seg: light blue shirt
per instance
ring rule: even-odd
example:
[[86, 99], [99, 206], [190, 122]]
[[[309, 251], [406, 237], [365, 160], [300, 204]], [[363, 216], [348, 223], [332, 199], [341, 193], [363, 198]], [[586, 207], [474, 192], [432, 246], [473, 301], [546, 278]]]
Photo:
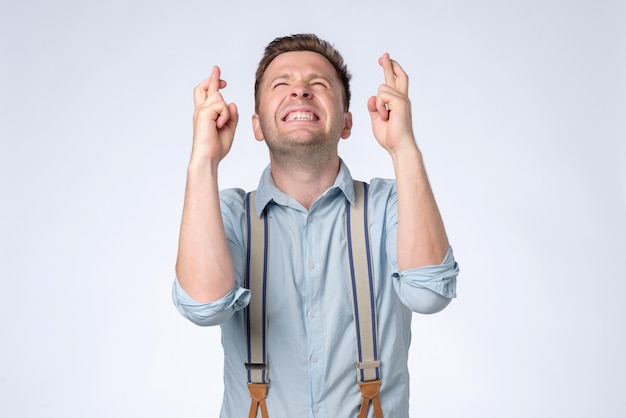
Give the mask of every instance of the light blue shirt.
[[[273, 418], [313, 417], [318, 418], [357, 417], [362, 398], [356, 376], [356, 348], [351, 296], [349, 292], [345, 229], [345, 198], [353, 204], [355, 198], [352, 178], [343, 161], [335, 184], [319, 197], [308, 211], [297, 201], [279, 190], [272, 181], [270, 167], [262, 174], [256, 197], [257, 211], [270, 204], [270, 276], [268, 280], [268, 355], [270, 384], [267, 400], [268, 414]], [[381, 371], [380, 399], [385, 417], [408, 418], [409, 394], [408, 350], [410, 345], [412, 312], [433, 313], [443, 309], [456, 294], [456, 277], [459, 271], [450, 248], [441, 265], [399, 271], [397, 264], [397, 196], [394, 180], [373, 179], [370, 184], [370, 230], [374, 260]], [[220, 192], [223, 221], [236, 275], [236, 287], [221, 299], [210, 303], [200, 303], [192, 299], [175, 280], [173, 288], [173, 301], [183, 315], [198, 325], [221, 325], [224, 354], [224, 394], [221, 418], [242, 418], [248, 416], [250, 403], [245, 365], [247, 352], [242, 311], [249, 301], [249, 290], [242, 288], [244, 270], [245, 192], [239, 188]], [[368, 417], [374, 417], [371, 406]]]

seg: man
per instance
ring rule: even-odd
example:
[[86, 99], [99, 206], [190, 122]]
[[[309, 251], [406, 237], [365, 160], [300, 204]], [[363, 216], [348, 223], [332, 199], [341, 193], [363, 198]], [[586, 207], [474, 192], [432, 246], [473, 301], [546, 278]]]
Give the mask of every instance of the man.
[[[270, 275], [267, 290], [269, 389], [265, 403], [271, 417], [356, 417], [363, 401], [355, 376], [355, 322], [350, 291], [345, 277], [349, 274], [346, 253], [345, 202], [355, 203], [355, 188], [348, 170], [338, 155], [338, 141], [351, 136], [349, 73], [340, 54], [327, 42], [312, 35], [294, 35], [276, 39], [267, 46], [256, 75], [253, 128], [256, 139], [267, 143], [271, 161], [261, 178], [255, 200], [257, 214], [268, 210], [270, 235]], [[408, 417], [408, 355], [412, 311], [431, 314], [444, 308], [454, 296], [458, 271], [413, 133], [407, 74], [385, 53], [379, 60], [385, 81], [367, 103], [375, 138], [389, 152], [395, 171], [395, 180], [372, 179], [369, 188], [369, 231], [373, 257], [381, 375], [379, 398], [385, 416], [396, 418]], [[219, 91], [227, 85], [216, 66], [209, 77], [196, 87], [192, 156], [189, 165], [173, 296], [180, 313], [199, 325], [220, 325], [225, 355], [223, 417], [247, 417], [250, 407], [245, 364], [247, 357], [243, 310], [250, 300], [250, 291], [243, 286], [246, 253], [244, 200], [245, 192], [238, 189], [219, 191], [217, 177], [219, 163], [231, 148], [239, 116], [235, 103], [227, 104]], [[364, 406], [369, 417], [374, 417], [373, 407]]]

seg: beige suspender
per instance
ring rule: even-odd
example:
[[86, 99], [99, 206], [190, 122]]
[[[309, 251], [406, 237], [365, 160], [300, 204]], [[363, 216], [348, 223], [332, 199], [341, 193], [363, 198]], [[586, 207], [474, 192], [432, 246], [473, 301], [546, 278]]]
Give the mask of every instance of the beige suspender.
[[354, 311], [356, 337], [357, 377], [362, 395], [362, 402], [358, 418], [366, 418], [370, 401], [372, 403], [377, 418], [383, 418], [379, 397], [380, 379], [380, 364], [378, 346], [375, 296], [373, 271], [369, 232], [368, 199], [368, 184], [355, 181], [354, 186], [356, 198], [354, 207], [346, 201], [346, 220], [350, 274]]
[[[372, 403], [376, 418], [383, 418], [379, 397], [380, 379], [380, 362], [378, 349], [374, 282], [369, 233], [368, 210], [368, 184], [354, 180], [356, 202], [353, 207], [346, 199], [346, 234], [348, 241], [348, 254], [350, 270], [349, 280], [352, 291], [353, 308], [356, 336], [357, 379], [362, 393], [362, 401], [358, 418], [366, 418], [370, 403]], [[252, 398], [249, 418], [255, 418], [259, 407], [263, 418], [268, 418], [266, 400], [269, 384], [269, 367], [267, 359], [267, 312], [266, 307], [267, 283], [269, 276], [269, 233], [267, 207], [259, 218], [255, 209], [255, 191], [246, 195], [245, 203], [246, 219], [246, 267], [244, 286], [251, 290], [251, 300], [245, 311], [248, 357], [246, 364], [248, 376], [248, 387]]]
[[[257, 408], [261, 408], [262, 418], [268, 418], [266, 402], [269, 380], [269, 366], [267, 360], [267, 323], [266, 296], [268, 272], [269, 241], [269, 229], [267, 225], [268, 220], [265, 211], [258, 218], [255, 208], [255, 198], [256, 192], [247, 193], [245, 202], [247, 227], [246, 240], [246, 269], [244, 286], [250, 289], [251, 298], [245, 312], [246, 334], [248, 359], [245, 365], [247, 370], [248, 378], [248, 387], [252, 401], [248, 418], [256, 418]], [[257, 250], [263, 247], [263, 251]]]

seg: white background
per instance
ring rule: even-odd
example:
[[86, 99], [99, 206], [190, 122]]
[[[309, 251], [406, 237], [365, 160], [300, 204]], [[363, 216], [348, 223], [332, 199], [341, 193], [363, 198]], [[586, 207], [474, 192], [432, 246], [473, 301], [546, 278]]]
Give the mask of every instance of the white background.
[[387, 50], [410, 74], [416, 133], [461, 271], [457, 298], [442, 314], [415, 317], [411, 353], [412, 417], [626, 417], [626, 272], [626, 5], [620, 1], [545, 0], [515, 1], [385, 1], [243, 2], [115, 0], [103, 1], [2, 1], [0, 16], [0, 201], [0, 417], [216, 417], [222, 394], [222, 354], [218, 329], [196, 327], [178, 314], [170, 300], [187, 163], [191, 146], [192, 89], [219, 63], [229, 84], [223, 96], [239, 105], [241, 119], [236, 141], [221, 170], [221, 187], [254, 188], [268, 159], [265, 144], [254, 141], [250, 127], [254, 70], [265, 45], [279, 35], [313, 31], [341, 49], [354, 75], [352, 108], [356, 124], [351, 138], [341, 144], [341, 153], [356, 178], [392, 177], [391, 162], [372, 137], [365, 102], [383, 80], [376, 59]]

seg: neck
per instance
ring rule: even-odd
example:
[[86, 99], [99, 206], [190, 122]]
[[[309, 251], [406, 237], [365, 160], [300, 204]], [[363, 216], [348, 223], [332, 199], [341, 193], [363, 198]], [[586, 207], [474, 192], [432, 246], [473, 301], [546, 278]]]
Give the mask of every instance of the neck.
[[338, 155], [335, 155], [323, 163], [319, 161], [313, 164], [299, 163], [293, 161], [285, 161], [281, 159], [270, 156], [272, 171], [272, 177], [276, 185], [280, 190], [294, 198], [308, 210], [321, 194], [334, 184], [339, 171], [340, 163]]

